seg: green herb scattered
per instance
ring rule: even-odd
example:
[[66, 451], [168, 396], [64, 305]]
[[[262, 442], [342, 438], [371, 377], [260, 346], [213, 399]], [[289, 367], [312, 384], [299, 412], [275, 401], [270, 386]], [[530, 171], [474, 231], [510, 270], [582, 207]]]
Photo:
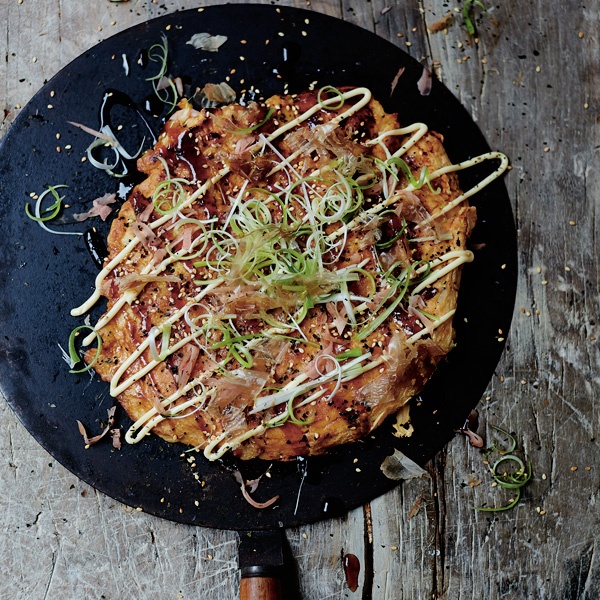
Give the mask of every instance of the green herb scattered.
[[485, 14], [489, 16], [489, 13], [486, 8], [484, 4], [479, 0], [464, 0], [461, 11], [465, 27], [470, 36], [474, 36], [476, 33], [476, 29], [474, 21], [475, 17], [474, 16], [475, 7], [480, 8]]
[[179, 95], [175, 81], [167, 75], [168, 63], [168, 42], [164, 33], [161, 37], [161, 42], [152, 45], [148, 51], [148, 59], [159, 64], [159, 70], [155, 75], [145, 80], [151, 82], [156, 96], [168, 107], [168, 112], [173, 111], [176, 107]]
[[532, 476], [532, 467], [530, 461], [522, 457], [523, 452], [519, 450], [515, 437], [507, 431], [495, 426], [490, 427], [503, 435], [503, 440], [496, 438], [484, 453], [486, 464], [490, 465], [489, 470], [492, 477], [494, 486], [513, 491], [507, 504], [492, 507], [474, 506], [475, 510], [482, 512], [499, 512], [511, 509], [520, 501], [522, 488], [529, 482]]
[[258, 123], [252, 126], [246, 128], [233, 130], [233, 133], [242, 134], [253, 132], [263, 126], [270, 119], [273, 114], [275, 110], [274, 108], [270, 108], [267, 113], [264, 119]]
[[[99, 358], [102, 347], [102, 339], [96, 329], [87, 325], [77, 326], [71, 333], [68, 342], [69, 355], [72, 365], [70, 373], [82, 373], [90, 370]], [[76, 338], [78, 337], [81, 330], [90, 330], [97, 340], [98, 344], [95, 355], [88, 365], [80, 369], [75, 369], [74, 367], [81, 362], [79, 355], [76, 348]]]
[[[61, 210], [63, 197], [60, 197], [57, 191], [58, 188], [67, 187], [64, 185], [58, 185], [56, 186], [48, 186], [48, 188], [38, 200], [32, 212], [29, 203], [26, 204], [25, 211], [29, 218], [39, 223], [46, 222], [56, 218]], [[45, 209], [41, 210], [41, 202], [46, 195], [51, 194], [54, 199], [53, 203]]]

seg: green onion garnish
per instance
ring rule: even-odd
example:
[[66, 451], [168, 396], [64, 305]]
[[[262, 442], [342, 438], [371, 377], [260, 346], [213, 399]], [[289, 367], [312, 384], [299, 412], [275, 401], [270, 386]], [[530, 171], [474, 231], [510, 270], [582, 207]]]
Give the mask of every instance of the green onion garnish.
[[[59, 231], [49, 228], [45, 223], [57, 217], [61, 210], [63, 197], [59, 196], [57, 189], [68, 187], [61, 184], [62, 185], [48, 186], [37, 198], [32, 212], [28, 203], [25, 207], [25, 212], [28, 217], [37, 223], [43, 229], [52, 234], [61, 235], [83, 235], [83, 232]], [[47, 208], [42, 211], [42, 205], [49, 194], [54, 198], [54, 202]]]
[[78, 369], [71, 369], [69, 373], [82, 373], [90, 370], [96, 362], [100, 355], [102, 346], [102, 339], [98, 331], [93, 327], [86, 325], [82, 325], [77, 327], [71, 332], [68, 343], [69, 356], [73, 367], [80, 363], [81, 359], [77, 352], [75, 341], [79, 334], [79, 331], [84, 330], [90, 330], [99, 342], [93, 359], [84, 368]]
[[461, 11], [465, 26], [469, 35], [473, 36], [476, 32], [476, 28], [472, 18], [473, 6], [477, 6], [483, 10], [485, 14], [489, 14], [486, 8], [483, 3], [479, 0], [464, 0]]
[[[337, 110], [341, 108], [344, 104], [345, 100], [342, 92], [341, 92], [336, 88], [332, 86], [328, 85], [321, 88], [318, 92], [317, 97], [317, 101], [321, 108], [328, 109]], [[337, 98], [338, 102], [331, 104], [328, 101], [333, 98]], [[330, 98], [323, 98], [323, 95], [328, 95]]]
[[480, 507], [474, 506], [473, 509], [482, 512], [499, 512], [508, 510], [514, 507], [519, 502], [521, 494], [521, 490], [517, 487], [514, 498], [506, 505], [498, 507]]
[[267, 113], [263, 120], [256, 124], [247, 128], [239, 129], [232, 130], [233, 133], [239, 134], [243, 134], [252, 132], [258, 129], [267, 123], [275, 111], [275, 108], [270, 108]]
[[67, 187], [65, 186], [49, 186], [48, 190], [55, 200], [50, 206], [43, 210], [39, 216], [32, 214], [29, 203], [26, 204], [25, 211], [29, 218], [39, 223], [49, 221], [55, 218], [59, 214], [62, 204], [63, 198], [59, 196], [55, 189], [58, 187]]
[[341, 361], [345, 360], [349, 358], [356, 358], [361, 356], [363, 351], [359, 348], [353, 348], [353, 349], [345, 351], [335, 356], [335, 359], [341, 362]]
[[[163, 33], [161, 36], [161, 42], [152, 45], [148, 51], [148, 60], [159, 63], [159, 71], [154, 75], [145, 80], [151, 82], [156, 96], [167, 106], [170, 113], [176, 107], [178, 96], [177, 87], [171, 78], [166, 76], [168, 65], [168, 42], [166, 37]], [[158, 89], [162, 79], [166, 77], [169, 88], [174, 98], [169, 99], [169, 91], [166, 89]]]
[[515, 437], [505, 430], [491, 424], [491, 428], [492, 428], [501, 433], [507, 437], [509, 441], [509, 445], [505, 448], [501, 449], [497, 445], [495, 440], [492, 445], [492, 450], [497, 450], [501, 454], [505, 454], [512, 453], [516, 449], [517, 443]]
[[[502, 450], [498, 448], [495, 441], [490, 450], [486, 451], [486, 456], [495, 451], [501, 455], [493, 464], [490, 469], [491, 474], [495, 485], [505, 489], [514, 490], [515, 496], [510, 500], [508, 504], [497, 507], [472, 507], [476, 510], [484, 512], [495, 512], [504, 511], [514, 507], [518, 502], [521, 497], [521, 488], [530, 481], [532, 474], [532, 467], [529, 460], [525, 465], [525, 461], [516, 454], [512, 453], [516, 450], [517, 444], [515, 438], [511, 434], [500, 428], [492, 425], [491, 427], [507, 436], [510, 442], [507, 450]], [[507, 469], [508, 466], [513, 466], [512, 470]]]

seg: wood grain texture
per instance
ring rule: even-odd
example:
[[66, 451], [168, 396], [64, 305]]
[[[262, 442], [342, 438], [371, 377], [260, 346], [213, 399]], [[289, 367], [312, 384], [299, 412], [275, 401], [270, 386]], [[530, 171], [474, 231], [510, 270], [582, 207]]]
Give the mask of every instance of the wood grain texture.
[[[480, 432], [489, 437], [491, 424], [512, 431], [533, 465], [534, 477], [517, 508], [503, 513], [478, 513], [471, 506], [497, 500], [480, 453], [458, 437], [429, 465], [430, 478], [411, 481], [345, 517], [287, 531], [296, 566], [300, 598], [314, 600], [351, 598], [398, 600], [420, 599], [589, 600], [600, 598], [600, 411], [599, 290], [600, 188], [600, 7], [597, 2], [509, 0], [489, 6], [491, 19], [477, 10], [478, 43], [469, 43], [455, 4], [441, 0], [299, 0], [274, 2], [279, 5], [305, 7], [353, 22], [393, 41], [435, 72], [471, 113], [492, 146], [509, 154], [513, 167], [506, 180], [518, 227], [519, 277], [516, 311], [507, 350], [480, 404]], [[0, 412], [0, 599], [104, 598], [110, 600], [160, 597], [216, 600], [238, 596], [237, 534], [174, 524], [137, 512], [95, 492], [53, 461], [26, 432], [3, 401]], [[72, 0], [5, 0], [0, 3], [1, 36], [0, 87], [0, 136], [39, 87], [65, 64], [102, 39], [130, 26], [177, 9], [218, 3], [181, 0], [83, 3]], [[358, 590], [352, 594], [344, 583], [341, 551], [356, 553], [362, 564]], [[444, 31], [430, 33], [427, 27], [451, 11], [455, 21]]]

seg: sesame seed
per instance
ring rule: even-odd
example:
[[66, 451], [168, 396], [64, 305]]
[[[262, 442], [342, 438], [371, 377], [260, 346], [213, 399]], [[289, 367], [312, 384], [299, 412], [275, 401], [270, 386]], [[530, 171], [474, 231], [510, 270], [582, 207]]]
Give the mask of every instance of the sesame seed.
[[572, 470], [573, 472], [578, 470], [578, 467], [576, 466], [572, 466], [571, 468], [571, 472]]

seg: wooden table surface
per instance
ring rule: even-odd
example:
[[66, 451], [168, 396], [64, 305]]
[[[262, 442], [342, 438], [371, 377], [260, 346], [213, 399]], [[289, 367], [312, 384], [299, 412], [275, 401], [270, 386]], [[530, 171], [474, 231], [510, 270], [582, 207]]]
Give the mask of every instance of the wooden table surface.
[[[443, 0], [285, 0], [268, 3], [307, 8], [351, 21], [397, 44], [434, 71], [474, 117], [491, 145], [509, 155], [513, 168], [505, 178], [518, 227], [519, 277], [515, 316], [504, 355], [479, 406], [481, 433], [487, 437], [493, 424], [513, 432], [535, 473], [516, 508], [502, 513], [475, 512], [471, 506], [494, 497], [481, 453], [458, 435], [428, 467], [431, 478], [411, 481], [340, 520], [330, 520], [286, 532], [297, 565], [298, 597], [319, 600], [331, 598], [423, 599], [599, 599], [600, 593], [600, 426], [599, 277], [600, 203], [600, 4], [597, 0], [549, 2], [542, 0], [506, 0], [490, 5], [489, 17], [476, 8], [479, 41], [471, 46], [459, 13], [460, 3]], [[29, 435], [4, 401], [0, 404], [0, 599], [57, 599], [234, 598], [237, 594], [237, 533], [174, 524], [136, 511], [96, 492], [56, 463]], [[106, 0], [1, 0], [0, 5], [1, 40], [0, 101], [3, 112], [0, 135], [4, 135], [20, 109], [41, 86], [64, 65], [101, 40], [132, 25], [180, 9], [215, 4], [188, 0], [133, 0], [119, 3]], [[340, 557], [342, 550], [358, 555], [362, 566], [358, 589], [353, 594], [346, 585]], [[427, 27], [450, 12], [456, 17], [443, 32], [431, 33]]]

